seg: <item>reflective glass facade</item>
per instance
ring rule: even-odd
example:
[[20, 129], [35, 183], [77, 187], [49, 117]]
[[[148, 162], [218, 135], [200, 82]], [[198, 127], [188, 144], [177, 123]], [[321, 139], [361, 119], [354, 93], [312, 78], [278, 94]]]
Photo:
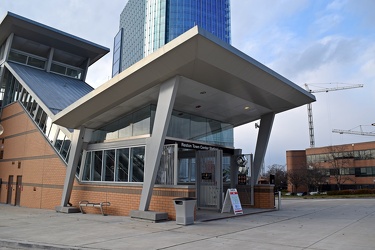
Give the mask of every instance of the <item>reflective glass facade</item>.
[[[122, 40], [121, 51], [119, 56], [121, 60], [120, 69], [118, 73], [129, 67], [135, 63], [143, 58], [144, 54], [144, 40], [145, 10], [145, 0], [129, 0], [126, 5], [120, 16], [120, 25], [119, 29], [122, 30]], [[117, 74], [117, 70], [113, 69], [113, 76]], [[116, 61], [113, 61], [113, 64], [116, 68]], [[118, 40], [118, 36], [116, 36], [115, 41]], [[114, 48], [114, 54], [116, 51]]]
[[[233, 131], [233, 126], [229, 124], [189, 114], [173, 111], [167, 134], [168, 137], [202, 142], [219, 145], [226, 147], [233, 147], [234, 142]], [[156, 107], [151, 105], [119, 119], [94, 132], [92, 138], [92, 143], [98, 143], [113, 139], [128, 138], [143, 135], [150, 135], [152, 130]]]
[[167, 1], [163, 0], [147, 0], [146, 3], [145, 27], [145, 42], [144, 46], [145, 48], [144, 53], [144, 57], [150, 54], [159, 48], [163, 46], [166, 42], [166, 31], [167, 13], [166, 15], [167, 7]]
[[121, 70], [121, 59], [122, 43], [123, 29], [121, 28], [114, 40], [113, 59], [112, 76], [117, 75]]
[[230, 43], [230, 4], [229, 0], [207, 0], [203, 1], [199, 0], [167, 0], [167, 15], [166, 42], [169, 42], [191, 28], [197, 25], [210, 32], [227, 43]]
[[[230, 0], [133, 0], [129, 0], [120, 16], [120, 31], [116, 36], [114, 40], [112, 77], [158, 49], [170, 41], [182, 34], [196, 25], [210, 32], [225, 42], [230, 43], [231, 39], [230, 16]], [[119, 34], [122, 33], [121, 38], [121, 47], [118, 43], [120, 39]], [[121, 53], [118, 50], [120, 47]]]

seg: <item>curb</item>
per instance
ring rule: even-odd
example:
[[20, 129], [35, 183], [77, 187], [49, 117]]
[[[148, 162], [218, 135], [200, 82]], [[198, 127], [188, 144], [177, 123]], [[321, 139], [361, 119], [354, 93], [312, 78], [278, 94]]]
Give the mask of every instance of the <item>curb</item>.
[[33, 242], [23, 241], [8, 240], [0, 239], [0, 247], [6, 247], [18, 249], [39, 249], [58, 250], [82, 250], [82, 248], [76, 247], [64, 246], [49, 244], [41, 244]]

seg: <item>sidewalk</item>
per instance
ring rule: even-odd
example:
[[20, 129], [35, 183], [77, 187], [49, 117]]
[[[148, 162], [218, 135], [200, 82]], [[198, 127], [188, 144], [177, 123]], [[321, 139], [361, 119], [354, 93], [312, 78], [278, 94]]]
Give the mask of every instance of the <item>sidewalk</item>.
[[26, 248], [43, 249], [207, 249], [299, 249], [373, 249], [375, 245], [375, 199], [325, 200], [283, 200], [281, 210], [263, 213], [258, 213], [232, 218], [227, 218], [206, 222], [196, 221], [194, 225], [185, 226], [177, 225], [174, 220], [160, 223], [151, 223], [132, 219], [128, 217], [104, 216], [93, 214], [62, 214], [49, 210], [31, 209], [0, 204], [0, 249], [22, 249]]

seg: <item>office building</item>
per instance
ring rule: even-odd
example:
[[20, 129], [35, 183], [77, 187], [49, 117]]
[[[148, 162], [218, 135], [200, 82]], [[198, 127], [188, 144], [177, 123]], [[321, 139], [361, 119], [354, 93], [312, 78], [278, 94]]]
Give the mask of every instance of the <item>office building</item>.
[[196, 25], [206, 30], [227, 43], [230, 43], [231, 36], [230, 17], [230, 0], [207, 0], [203, 1], [195, 0], [174, 1], [166, 0], [129, 0], [126, 5], [120, 16], [120, 29], [114, 40], [113, 59], [112, 76], [116, 75], [177, 37]]
[[318, 175], [319, 179], [316, 178], [314, 186], [311, 182], [302, 181], [297, 189], [289, 182], [287, 191], [294, 192], [322, 191], [322, 192], [334, 190], [349, 190], [375, 188], [375, 142], [371, 141], [367, 142], [339, 145], [311, 148], [303, 150], [292, 150], [286, 152], [287, 162], [287, 169], [288, 173], [305, 174], [304, 170], [312, 172], [317, 169], [321, 174]]

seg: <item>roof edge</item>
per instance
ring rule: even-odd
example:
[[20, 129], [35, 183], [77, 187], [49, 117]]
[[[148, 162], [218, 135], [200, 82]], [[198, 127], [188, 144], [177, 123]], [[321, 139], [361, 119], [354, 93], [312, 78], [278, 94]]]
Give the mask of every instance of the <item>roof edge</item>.
[[18, 19], [24, 22], [26, 22], [44, 29], [57, 33], [66, 37], [70, 39], [73, 39], [83, 43], [85, 43], [100, 49], [107, 51], [107, 53], [110, 52], [110, 49], [101, 45], [95, 43], [85, 39], [79, 37], [60, 30], [33, 20], [27, 18], [14, 13], [8, 11], [4, 18], [3, 17], [2, 23], [9, 15], [9, 17]]

